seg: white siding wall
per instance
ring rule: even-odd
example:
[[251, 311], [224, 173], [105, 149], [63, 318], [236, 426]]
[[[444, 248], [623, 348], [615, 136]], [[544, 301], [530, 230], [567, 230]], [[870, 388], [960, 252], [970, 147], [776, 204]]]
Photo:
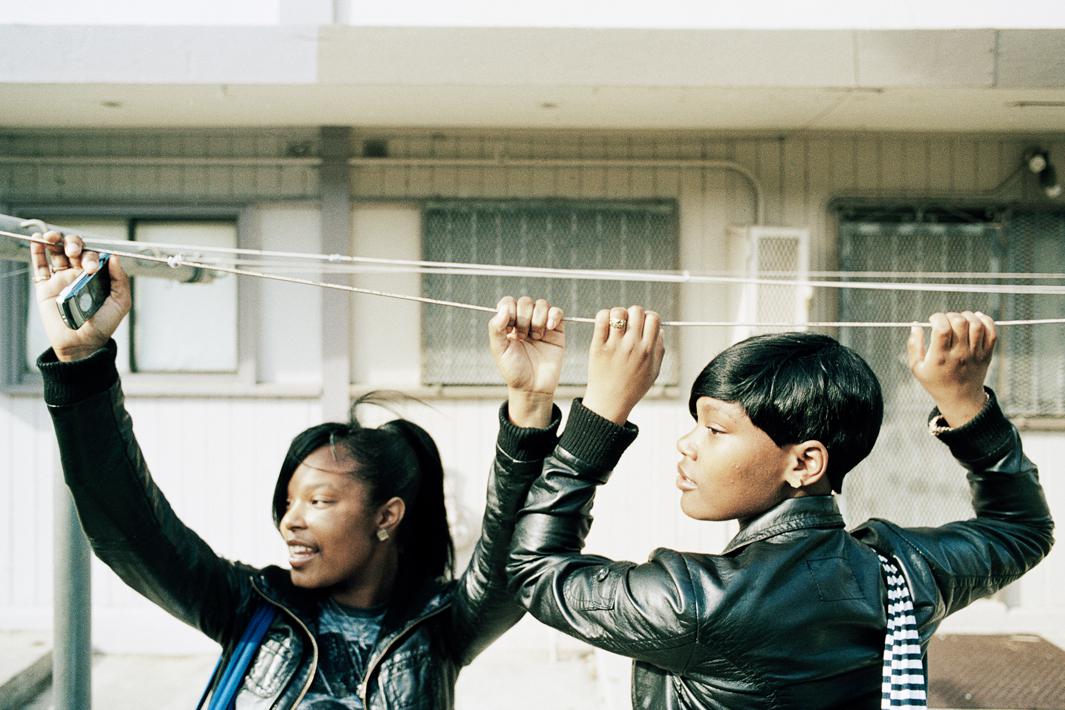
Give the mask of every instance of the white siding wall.
[[[437, 158], [720, 159], [737, 161], [756, 174], [766, 192], [764, 223], [811, 228], [813, 270], [835, 268], [834, 225], [826, 203], [835, 196], [859, 193], [883, 197], [948, 193], [978, 198], [1013, 172], [1025, 148], [1037, 141], [1057, 155], [1065, 154], [1065, 136], [1035, 141], [1010, 136], [864, 135], [732, 136], [689, 134], [583, 134], [560, 132], [453, 132], [443, 136], [417, 131], [376, 131], [356, 138], [387, 138], [391, 157]], [[420, 252], [417, 201], [430, 197], [676, 198], [680, 204], [681, 265], [694, 272], [724, 267], [726, 226], [754, 220], [754, 204], [748, 182], [728, 170], [655, 167], [531, 167], [377, 166], [361, 164], [353, 168], [353, 252], [410, 258]], [[282, 453], [293, 433], [318, 420], [320, 410], [314, 397], [262, 398], [257, 396], [180, 398], [135, 396], [128, 402], [153, 472], [179, 514], [220, 553], [258, 564], [283, 559], [269, 516], [270, 493]], [[0, 191], [14, 204], [71, 200], [193, 202], [212, 196], [261, 204], [254, 228], [264, 249], [319, 250], [316, 171], [304, 166], [250, 167], [140, 166], [135, 171], [107, 166], [103, 157], [100, 165], [0, 166]], [[685, 388], [709, 357], [725, 345], [727, 334], [710, 329], [668, 333], [668, 343], [681, 354], [681, 391], [676, 395], [642, 402], [633, 414], [642, 434], [598, 500], [589, 551], [640, 561], [655, 546], [716, 551], [732, 532], [727, 524], [696, 524], [680, 515], [674, 484], [674, 439], [689, 426]], [[56, 465], [47, 413], [35, 397], [0, 396], [0, 511], [8, 527], [0, 542], [0, 627], [50, 626], [51, 575], [51, 477]], [[406, 413], [426, 426], [438, 443], [450, 476], [457, 546], [467, 552], [482, 512], [485, 479], [493, 448], [497, 398], [437, 398], [431, 411], [411, 406]], [[306, 287], [262, 284], [258, 326], [258, 377], [261, 382], [314, 387], [319, 381], [319, 293]], [[352, 377], [358, 386], [417, 386], [419, 307], [355, 296]], [[171, 650], [202, 643], [139, 600], [97, 564], [94, 583], [98, 646]], [[314, 141], [300, 130], [252, 140], [234, 130], [221, 136], [103, 136], [93, 150], [97, 155], [278, 155], [291, 138]], [[1065, 600], [1053, 592], [1065, 582], [1065, 556], [1057, 550], [1010, 598], [1023, 606], [1015, 614], [983, 609], [974, 621], [1016, 630], [1065, 629]], [[1033, 432], [1025, 436], [1033, 457], [1042, 464], [1053, 509], [1065, 512], [1065, 491], [1052, 465], [1065, 457], [1065, 435]], [[681, 293], [682, 319], [725, 319], [729, 316], [723, 290], [710, 286], [684, 286]], [[55, 133], [4, 139], [7, 152], [58, 154], [77, 152]], [[417, 293], [418, 278], [386, 279], [389, 289]], [[833, 315], [831, 296], [815, 295], [814, 315]], [[1023, 175], [1023, 189], [1004, 194], [1035, 200], [1030, 176]], [[590, 315], [603, 304], [565, 304], [577, 315]], [[381, 277], [359, 277], [361, 284], [383, 286]], [[536, 628], [528, 638], [544, 638]]]
[[[834, 222], [827, 204], [841, 195], [889, 198], [935, 196], [991, 201], [1012, 198], [1039, 201], [1034, 182], [1027, 174], [1015, 175], [998, 194], [989, 194], [1015, 171], [1027, 146], [1046, 145], [1054, 155], [1064, 153], [1063, 137], [1030, 139], [1002, 136], [883, 135], [767, 137], [694, 137], [689, 134], [646, 136], [533, 132], [453, 133], [443, 137], [410, 131], [366, 133], [366, 137], [388, 139], [389, 157], [451, 159], [600, 159], [639, 160], [720, 159], [738, 162], [755, 173], [765, 193], [765, 224], [811, 228], [811, 270], [836, 269]], [[361, 162], [353, 172], [353, 192], [359, 200], [379, 200], [395, 211], [397, 202], [435, 197], [504, 198], [674, 198], [680, 203], [681, 267], [696, 272], [726, 268], [726, 226], [754, 221], [754, 203], [747, 180], [729, 169], [658, 167], [532, 167], [391, 165], [380, 167]], [[691, 425], [686, 410], [686, 387], [712, 355], [728, 344], [727, 331], [691, 329], [667, 334], [668, 344], [681, 352], [681, 391], [676, 398], [648, 399], [632, 414], [642, 433], [598, 498], [588, 551], [639, 561], [657, 546], [715, 551], [733, 534], [731, 524], [694, 523], [680, 514], [674, 487], [675, 439]], [[999, 604], [982, 605], [952, 621], [957, 627], [1040, 631], [1065, 637], [1065, 603], [1050, 593], [1050, 584], [1065, 582], [1065, 556], [1057, 552], [1007, 594], [1010, 605], [1021, 605], [1006, 615]], [[486, 411], [478, 401], [441, 402], [450, 422], [462, 422], [455, 456], [444, 459], [466, 477], [477, 477], [494, 432], [476, 417]], [[681, 319], [722, 320], [729, 318], [727, 293], [720, 287], [688, 284], [681, 289]], [[374, 255], [415, 259], [420, 238], [419, 224], [398, 217], [390, 229], [386, 220], [375, 220], [373, 231], [383, 236]], [[1065, 454], [1065, 436], [1048, 433], [1027, 434], [1036, 462], [1043, 464], [1052, 510], [1065, 511], [1065, 493], [1054, 485], [1052, 464]], [[417, 333], [418, 307], [411, 304], [388, 305], [395, 328], [382, 337], [408, 343]], [[834, 293], [816, 292], [813, 307], [815, 317], [834, 316]], [[463, 486], [468, 508], [479, 510], [481, 487]], [[591, 315], [604, 304], [565, 304], [573, 315]], [[365, 362], [392, 357], [395, 347], [365, 351]], [[922, 421], [913, 422], [913, 436], [926, 436]], [[967, 485], [959, 468], [959, 492]], [[570, 347], [584, 348], [588, 343], [571, 341]]]
[[52, 480], [57, 463], [56, 447], [45, 407], [39, 399], [16, 398], [0, 395], [0, 511], [4, 524], [0, 539], [0, 626], [7, 628], [40, 628], [51, 626], [52, 571], [53, 523]]

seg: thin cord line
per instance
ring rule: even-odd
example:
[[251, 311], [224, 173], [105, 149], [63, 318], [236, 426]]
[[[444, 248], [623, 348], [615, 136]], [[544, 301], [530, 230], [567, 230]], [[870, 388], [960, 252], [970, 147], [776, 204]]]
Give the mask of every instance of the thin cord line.
[[[342, 263], [373, 264], [408, 267], [416, 273], [422, 268], [439, 270], [443, 273], [467, 273], [486, 276], [516, 275], [537, 278], [552, 278], [559, 277], [583, 280], [603, 280], [678, 283], [752, 284], [776, 286], [889, 291], [937, 292], [955, 292], [960, 289], [976, 293], [1027, 295], [1065, 295], [1065, 286], [988, 283], [970, 283], [964, 284], [940, 283], [876, 282], [762, 278], [731, 276], [714, 276], [688, 272], [649, 272], [531, 267], [496, 264], [478, 264], [352, 256], [337, 254], [326, 255], [300, 252], [266, 251], [226, 247], [205, 247], [167, 243], [153, 243], [143, 248], [157, 252], [162, 249], [178, 250], [186, 252], [240, 254], [323, 261], [333, 264]], [[127, 247], [136, 243], [125, 240], [85, 238], [87, 246], [118, 246]], [[0, 231], [2, 235], [25, 239], [25, 236]], [[441, 271], [450, 268], [458, 271]]]
[[[372, 266], [330, 268], [324, 264], [320, 269], [283, 268], [281, 273], [337, 273], [348, 274], [371, 273], [404, 273], [477, 276], [484, 277], [509, 276], [531, 278], [565, 278], [575, 280], [609, 280], [640, 283], [651, 282], [680, 283], [753, 284], [805, 288], [827, 288], [861, 290], [928, 292], [942, 292], [953, 293], [963, 289], [974, 293], [1024, 295], [1065, 295], [1065, 285], [1037, 285], [961, 284], [945, 283], [941, 284], [894, 282], [830, 282], [806, 280], [730, 277], [663, 277], [653, 278], [646, 272], [614, 272], [584, 271], [560, 269], [524, 272], [516, 269], [464, 268], [425, 266], [400, 266], [396, 267]], [[250, 262], [236, 261], [233, 266], [250, 266], [267, 267], [277, 262]], [[280, 273], [275, 268], [269, 273]]]
[[[142, 248], [152, 250], [172, 250], [182, 252], [267, 256], [280, 259], [322, 261], [332, 264], [375, 264], [393, 266], [398, 273], [427, 273], [418, 269], [436, 269], [443, 273], [459, 274], [472, 273], [485, 276], [519, 275], [525, 277], [675, 283], [750, 284], [814, 288], [939, 292], [955, 292], [960, 288], [979, 293], [1025, 295], [1065, 295], [1065, 286], [987, 283], [932, 283], [841, 281], [802, 279], [760, 278], [688, 272], [662, 272], [576, 269], [418, 260], [266, 250], [227, 247], [205, 247], [167, 243], [153, 243]], [[85, 243], [90, 246], [129, 246], [135, 243], [124, 240], [86, 238]], [[1003, 279], [1004, 275], [969, 272], [971, 278], [986, 278]], [[1065, 274], [1045, 277], [1065, 280]], [[838, 272], [841, 278], [854, 276], [846, 272]], [[1034, 278], [1028, 274], [1017, 278]]]
[[[165, 263], [171, 267], [186, 266], [241, 276], [248, 276], [270, 280], [383, 297], [435, 305], [440, 305], [495, 314], [496, 309], [491, 307], [351, 286], [219, 266], [183, 258], [180, 254], [167, 257], [159, 257], [116, 250], [107, 250], [121, 257]], [[861, 322], [827, 321], [798, 323], [786, 322], [686, 321], [663, 321], [661, 325], [676, 327], [746, 327], [791, 328], [817, 327], [890, 328], [909, 327], [922, 324], [916, 321], [894, 322]], [[997, 321], [1000, 326], [1026, 325], [1065, 324], [1065, 318]], [[51, 246], [55, 246], [46, 240], [8, 232], [0, 231], [0, 235]], [[566, 316], [565, 321], [579, 323], [595, 323], [594, 317]]]
[[[207, 263], [217, 263], [240, 267], [264, 267], [279, 266], [271, 270], [293, 273], [313, 273], [317, 272], [340, 273], [427, 273], [460, 274], [495, 276], [495, 272], [470, 273], [470, 268], [455, 269], [432, 267], [396, 267], [385, 265], [370, 265], [322, 264], [315, 266], [289, 266], [273, 260], [240, 259], [228, 260], [210, 259]], [[923, 278], [994, 279], [1003, 281], [1009, 279], [1036, 280], [1056, 280], [1065, 281], [1065, 273], [986, 272], [833, 272], [808, 272], [809, 276], [823, 278]], [[764, 277], [789, 277], [794, 271], [765, 270], [760, 272]], [[737, 273], [728, 271], [705, 271], [691, 276], [728, 276]], [[626, 272], [635, 275], [646, 273], [679, 274], [671, 271], [649, 272]], [[956, 284], [961, 288], [969, 284]]]
[[[463, 263], [461, 268], [431, 266], [411, 267], [382, 264], [343, 264], [291, 265], [271, 259], [200, 259], [207, 263], [243, 267], [272, 267], [272, 273], [422, 273], [465, 274], [473, 276], [500, 276], [500, 272], [489, 270], [491, 265]], [[1000, 281], [1009, 279], [1032, 280], [1056, 280], [1065, 281], [1065, 273], [991, 272], [823, 272], [808, 272], [808, 275], [826, 278], [925, 278], [994, 279]], [[629, 280], [641, 280], [644, 274], [681, 276], [683, 272], [663, 271], [631, 271], [613, 272], [630, 275], [635, 278]], [[705, 271], [697, 273], [689, 273], [688, 282], [702, 276], [735, 276], [735, 271]], [[789, 277], [794, 271], [765, 270], [760, 272], [764, 277]], [[571, 269], [558, 269], [575, 278], [581, 278], [582, 272]], [[969, 284], [945, 284], [966, 288]], [[190, 246], [184, 253], [192, 252], [196, 247]], [[589, 272], [599, 279], [599, 272]], [[508, 269], [522, 269], [525, 267], [508, 267]], [[787, 283], [797, 283], [789, 278]]]
[[[150, 251], [166, 250], [200, 254], [226, 254], [270, 257], [280, 259], [322, 261], [330, 263], [330, 270], [341, 271], [346, 267], [334, 265], [346, 263], [415, 266], [430, 268], [454, 268], [460, 271], [477, 270], [504, 270], [524, 273], [541, 267], [461, 262], [441, 262], [374, 257], [251, 249], [232, 247], [218, 247], [158, 242], [140, 242], [89, 237], [82, 237], [86, 245], [133, 247]], [[863, 271], [809, 271], [808, 276], [822, 278], [891, 278], [976, 279], [980, 278], [1038, 280], [1065, 280], [1065, 272], [937, 272]], [[704, 271], [700, 272], [678, 271], [594, 271], [557, 268], [545, 270], [560, 274], [575, 272], [591, 273], [600, 279], [605, 274], [622, 274], [640, 277], [647, 274], [657, 277], [672, 275], [679, 280], [690, 280], [702, 277], [720, 277], [735, 274], [727, 271]], [[276, 262], [237, 259], [229, 263], [261, 266]], [[762, 272], [767, 277], [786, 277], [793, 272], [767, 270]], [[0, 233], [9, 236], [23, 236], [5, 232]]]

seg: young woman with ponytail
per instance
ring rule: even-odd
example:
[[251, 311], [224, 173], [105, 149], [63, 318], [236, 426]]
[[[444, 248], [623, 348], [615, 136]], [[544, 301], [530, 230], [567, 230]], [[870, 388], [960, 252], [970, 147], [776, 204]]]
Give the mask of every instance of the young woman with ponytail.
[[111, 336], [130, 308], [130, 285], [116, 257], [110, 259], [111, 292], [105, 304], [77, 331], [65, 327], [54, 305], [56, 295], [82, 272], [98, 269], [97, 254], [83, 251], [80, 237], [45, 234], [54, 247], [33, 243], [31, 256], [39, 310], [52, 347], [38, 359], [61, 453], [64, 475], [93, 549], [128, 585], [176, 617], [197, 628], [222, 645], [222, 657], [200, 703], [210, 708], [394, 708], [436, 710], [451, 708], [458, 671], [521, 617], [522, 611], [507, 593], [505, 571], [515, 517], [555, 440], [561, 415], [551, 402], [561, 367], [562, 313], [540, 301], [504, 299], [492, 324], [492, 344], [508, 387], [508, 402], [500, 409], [500, 427], [481, 535], [467, 569], [453, 579], [453, 550], [444, 503], [442, 464], [432, 437], [415, 424], [398, 418], [373, 429], [356, 421], [314, 425], [293, 439], [273, 491], [273, 519], [289, 550], [288, 569], [276, 566], [259, 569], [222, 559], [178, 519], [148, 472], [124, 407]]

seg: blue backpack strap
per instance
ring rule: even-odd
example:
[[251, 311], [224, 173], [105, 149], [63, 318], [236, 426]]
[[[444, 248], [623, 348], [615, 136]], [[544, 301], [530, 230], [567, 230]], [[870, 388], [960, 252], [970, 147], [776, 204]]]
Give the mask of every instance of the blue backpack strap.
[[231, 710], [241, 683], [252, 660], [276, 615], [276, 610], [271, 604], [263, 603], [256, 608], [248, 625], [229, 658], [216, 685], [214, 681], [219, 675], [219, 668], [225, 658], [224, 652], [219, 659], [197, 706], [197, 710], [201, 710], [213, 684], [215, 688], [206, 710]]
[[200, 710], [202, 709], [211, 689], [214, 685], [219, 673], [225, 654], [224, 651], [219, 657], [215, 664], [206, 686], [205, 686], [197, 704], [195, 710]]

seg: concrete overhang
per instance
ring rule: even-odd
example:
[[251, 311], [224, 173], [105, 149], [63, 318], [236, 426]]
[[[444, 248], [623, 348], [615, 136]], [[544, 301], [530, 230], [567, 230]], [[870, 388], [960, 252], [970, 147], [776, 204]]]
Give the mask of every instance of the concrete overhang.
[[9, 127], [258, 126], [281, 125], [437, 126], [637, 129], [947, 131], [1060, 132], [1065, 129], [1065, 30], [753, 30], [384, 28], [329, 26], [185, 27], [119, 27], [3, 26], [0, 30], [0, 124]]

